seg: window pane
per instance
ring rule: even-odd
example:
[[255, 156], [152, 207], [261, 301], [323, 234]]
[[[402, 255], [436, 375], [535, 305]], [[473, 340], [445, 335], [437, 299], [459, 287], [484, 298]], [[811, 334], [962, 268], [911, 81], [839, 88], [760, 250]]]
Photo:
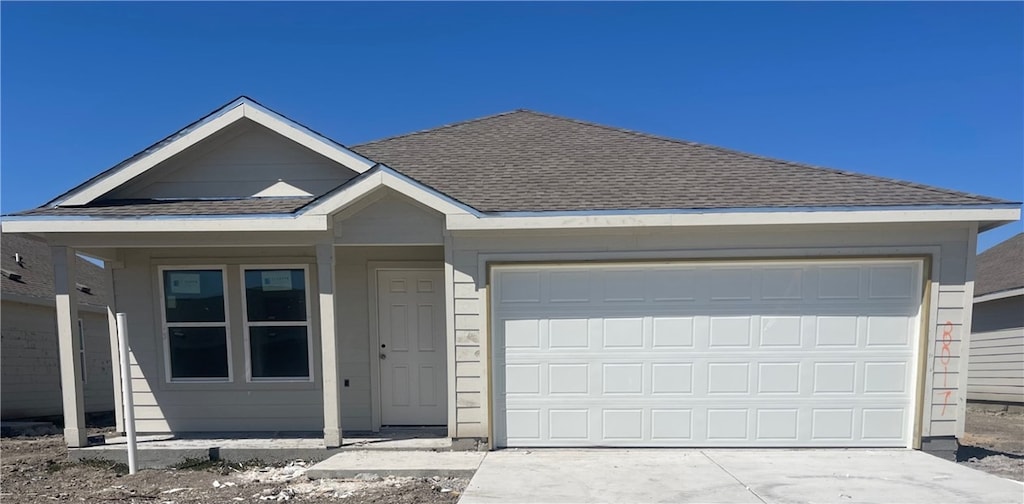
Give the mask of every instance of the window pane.
[[306, 327], [274, 327], [260, 326], [249, 328], [250, 338], [251, 365], [253, 378], [282, 378], [309, 377], [309, 359]]
[[300, 269], [291, 269], [287, 270], [245, 270], [246, 299], [248, 320], [253, 322], [264, 321], [306, 321], [306, 297], [304, 272]]
[[168, 270], [163, 272], [165, 304], [167, 322], [225, 322], [222, 270]]
[[228, 378], [228, 358], [225, 327], [191, 327], [185, 328], [173, 327], [168, 329], [172, 378]]

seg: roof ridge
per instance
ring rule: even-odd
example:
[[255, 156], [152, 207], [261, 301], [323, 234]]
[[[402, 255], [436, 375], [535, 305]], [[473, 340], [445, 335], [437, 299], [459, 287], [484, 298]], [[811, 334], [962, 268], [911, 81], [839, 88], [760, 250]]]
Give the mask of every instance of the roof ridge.
[[454, 122], [406, 133], [381, 138], [348, 147], [348, 148], [353, 149], [360, 147], [368, 146], [388, 141], [427, 133], [431, 133], [450, 128], [478, 122], [517, 113], [528, 112], [533, 112], [526, 109], [515, 109], [511, 110], [479, 117], [471, 119]]
[[664, 136], [572, 118], [547, 113], [524, 109], [518, 111], [545, 117], [637, 136], [695, 147], [704, 148], [760, 160], [789, 165], [797, 168], [824, 171], [855, 178], [866, 178], [934, 192], [944, 194], [969, 197], [975, 199], [984, 200], [990, 203], [1018, 203], [973, 193], [963, 192], [900, 179], [856, 172], [806, 163], [797, 162], [755, 154], [719, 146]]

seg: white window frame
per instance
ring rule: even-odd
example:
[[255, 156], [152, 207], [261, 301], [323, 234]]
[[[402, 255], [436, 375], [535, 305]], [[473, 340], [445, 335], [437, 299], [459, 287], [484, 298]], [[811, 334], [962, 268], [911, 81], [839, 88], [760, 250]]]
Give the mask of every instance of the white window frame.
[[[310, 296], [311, 288], [308, 264], [262, 264], [250, 265], [239, 265], [239, 281], [242, 298], [242, 320], [246, 375], [246, 382], [251, 383], [288, 382], [314, 382], [313, 347], [313, 328]], [[245, 282], [245, 273], [250, 270], [302, 270], [304, 278], [306, 320], [302, 322], [298, 321], [266, 321], [250, 322], [248, 318], [248, 307]], [[304, 326], [306, 330], [307, 342], [308, 377], [252, 377], [252, 369], [250, 335], [249, 327], [274, 327], [285, 327]]]
[[83, 385], [87, 383], [87, 368], [85, 334], [83, 319], [79, 318], [77, 320], [77, 326], [79, 334], [79, 360], [81, 368], [81, 376]]
[[[234, 376], [233, 370], [232, 343], [228, 294], [228, 271], [226, 265], [167, 265], [158, 267], [158, 276], [165, 372], [165, 379], [167, 383], [228, 383], [233, 382]], [[164, 284], [164, 271], [189, 271], [191, 270], [217, 270], [221, 272], [224, 309], [224, 322], [178, 322], [169, 324], [166, 317], [166, 292]], [[227, 357], [227, 366], [228, 374], [226, 378], [216, 377], [176, 378], [172, 376], [172, 372], [169, 342], [169, 325], [177, 327], [224, 327]]]

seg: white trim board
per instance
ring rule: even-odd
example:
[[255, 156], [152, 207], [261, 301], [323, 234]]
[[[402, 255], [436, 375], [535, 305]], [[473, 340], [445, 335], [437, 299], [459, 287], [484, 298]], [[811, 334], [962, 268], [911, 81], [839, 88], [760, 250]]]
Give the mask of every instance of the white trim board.
[[243, 119], [251, 120], [310, 150], [359, 173], [369, 170], [374, 165], [371, 161], [308, 129], [270, 110], [247, 98], [242, 97], [228, 104], [198, 123], [178, 133], [179, 137], [162, 146], [133, 160], [105, 175], [74, 190], [69, 194], [51, 203], [51, 206], [66, 206], [85, 205], [131, 180], [216, 133]]
[[[373, 432], [379, 432], [382, 425], [381, 408], [380, 361], [379, 362], [380, 344], [378, 311], [379, 307], [378, 278], [378, 271], [387, 270], [420, 270], [443, 271], [444, 267], [438, 261], [367, 261], [367, 288], [368, 302], [369, 342], [371, 413], [371, 428]], [[454, 430], [449, 426], [449, 436], [454, 435]], [[447, 422], [451, 424], [455, 421], [450, 417]], [[450, 373], [454, 372], [453, 368], [446, 371]], [[445, 391], [450, 396], [452, 391]], [[449, 409], [449, 416], [453, 412]], [[445, 351], [453, 350], [449, 348]]]
[[[293, 382], [310, 383], [315, 382], [315, 367], [313, 347], [314, 318], [311, 309], [311, 294], [309, 268], [308, 264], [242, 264], [238, 266], [239, 282], [241, 293], [241, 316], [243, 332], [242, 336], [245, 367], [245, 375], [246, 383], [289, 383]], [[250, 270], [254, 271], [265, 270], [301, 270], [303, 275], [305, 305], [305, 321], [260, 321], [254, 322], [249, 320], [247, 292], [245, 273]], [[273, 327], [304, 327], [306, 331], [308, 376], [304, 377], [252, 377], [252, 357], [250, 331], [251, 327]]]
[[1024, 287], [996, 292], [977, 296], [973, 298], [973, 303], [975, 304], [1012, 297], [1017, 296], [1024, 296]]
[[86, 217], [24, 216], [3, 217], [2, 228], [3, 233], [84, 233], [99, 232], [122, 233], [165, 232], [294, 231], [328, 231], [331, 227], [329, 215], [357, 201], [379, 186], [390, 187], [446, 215], [446, 228], [451, 231], [485, 231], [561, 229], [601, 229], [661, 227], [682, 227], [829, 224], [878, 224], [944, 222], [973, 222], [1003, 224], [1020, 220], [1020, 208], [974, 208], [881, 210], [865, 209], [802, 211], [796, 212], [782, 211], [744, 212], [730, 210], [701, 212], [679, 211], [628, 213], [581, 212], [563, 215], [518, 217], [489, 216], [471, 213], [453, 200], [433, 196], [438, 193], [405, 182], [397, 176], [391, 177], [383, 172], [371, 176], [296, 214], [212, 216], [108, 218]]

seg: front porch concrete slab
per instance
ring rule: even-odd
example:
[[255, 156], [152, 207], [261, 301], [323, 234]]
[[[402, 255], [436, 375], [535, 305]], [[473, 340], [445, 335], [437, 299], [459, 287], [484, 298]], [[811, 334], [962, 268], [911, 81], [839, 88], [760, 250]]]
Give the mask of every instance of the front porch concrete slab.
[[337, 453], [310, 468], [305, 474], [311, 479], [338, 478], [351, 478], [361, 473], [377, 474], [383, 476], [428, 477], [432, 476], [449, 477], [471, 477], [485, 457], [485, 452], [446, 451], [442, 452], [420, 451], [366, 450], [352, 450]]
[[459, 501], [463, 504], [546, 502], [729, 502], [785, 504], [803, 502], [890, 502], [930, 504], [945, 502], [971, 504], [1024, 503], [1024, 485], [912, 450], [668, 450], [591, 449], [587, 450], [508, 450], [489, 453]]

